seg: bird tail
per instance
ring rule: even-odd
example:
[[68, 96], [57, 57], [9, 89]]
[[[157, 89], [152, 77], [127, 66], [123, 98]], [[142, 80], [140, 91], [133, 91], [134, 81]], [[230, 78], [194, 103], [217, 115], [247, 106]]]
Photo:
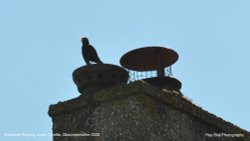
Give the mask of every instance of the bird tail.
[[103, 64], [103, 62], [99, 59], [95, 62], [98, 64]]

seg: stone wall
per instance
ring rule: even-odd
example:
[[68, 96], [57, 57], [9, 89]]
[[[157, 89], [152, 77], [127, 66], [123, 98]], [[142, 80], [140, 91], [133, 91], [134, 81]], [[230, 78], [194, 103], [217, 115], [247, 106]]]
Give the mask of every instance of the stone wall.
[[132, 83], [119, 85], [115, 87], [103, 90], [92, 94], [82, 95], [74, 99], [49, 106], [49, 114], [52, 118], [53, 122], [53, 127], [54, 141], [168, 141], [250, 141], [250, 133], [207, 112], [194, 104], [177, 91], [162, 90], [156, 87], [154, 87], [142, 81]]

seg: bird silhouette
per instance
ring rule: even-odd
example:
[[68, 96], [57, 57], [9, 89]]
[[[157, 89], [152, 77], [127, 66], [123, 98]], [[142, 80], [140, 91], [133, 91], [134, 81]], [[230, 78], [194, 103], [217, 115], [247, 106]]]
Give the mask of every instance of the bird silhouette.
[[93, 46], [89, 44], [89, 40], [85, 37], [83, 37], [81, 38], [82, 46], [82, 55], [87, 65], [89, 65], [92, 63], [90, 62], [95, 62], [97, 64], [101, 64], [103, 63], [99, 58], [96, 51]]

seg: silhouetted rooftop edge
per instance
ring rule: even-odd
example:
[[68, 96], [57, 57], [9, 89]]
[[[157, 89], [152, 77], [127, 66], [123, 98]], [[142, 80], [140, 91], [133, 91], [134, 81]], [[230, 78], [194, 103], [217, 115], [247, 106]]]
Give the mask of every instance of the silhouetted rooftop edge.
[[191, 102], [190, 100], [181, 95], [179, 91], [161, 90], [160, 88], [150, 85], [143, 81], [137, 81], [129, 84], [121, 84], [116, 86], [112, 88], [102, 90], [97, 92], [90, 95], [82, 95], [78, 97], [64, 102], [60, 102], [54, 105], [50, 105], [49, 110], [49, 114], [52, 118], [52, 116], [56, 116], [70, 112], [72, 112], [77, 109], [84, 107], [90, 104], [96, 104], [111, 101], [117, 99], [121, 99], [127, 96], [132, 96], [137, 93], [142, 93], [147, 95], [158, 100], [162, 101], [171, 107], [181, 111], [200, 120], [204, 122], [220, 129], [226, 133], [239, 134], [244, 134], [244, 138], [241, 140], [250, 141], [250, 133], [247, 131], [231, 123], [226, 121], [219, 117], [204, 110], [200, 107]]

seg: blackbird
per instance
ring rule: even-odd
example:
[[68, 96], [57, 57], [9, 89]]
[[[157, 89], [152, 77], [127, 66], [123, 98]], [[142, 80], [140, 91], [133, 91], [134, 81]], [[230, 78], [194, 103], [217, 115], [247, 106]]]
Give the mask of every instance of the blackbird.
[[89, 44], [89, 40], [85, 37], [83, 37], [81, 38], [82, 46], [82, 55], [87, 65], [89, 65], [93, 62], [95, 62], [97, 64], [101, 64], [103, 63], [98, 56], [98, 55], [95, 49], [92, 45]]

